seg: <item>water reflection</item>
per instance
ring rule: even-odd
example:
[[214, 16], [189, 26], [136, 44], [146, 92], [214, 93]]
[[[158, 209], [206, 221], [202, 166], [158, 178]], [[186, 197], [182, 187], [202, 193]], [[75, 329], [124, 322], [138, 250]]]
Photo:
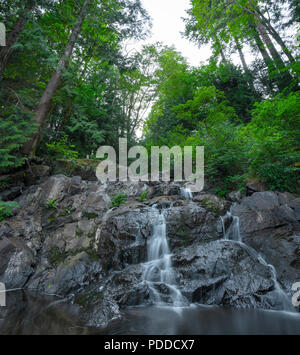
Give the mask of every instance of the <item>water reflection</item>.
[[199, 334], [295, 334], [300, 335], [300, 314], [274, 311], [242, 310], [227, 309], [219, 307], [193, 306], [184, 309], [177, 313], [173, 308], [161, 307], [142, 307], [125, 310], [123, 320], [113, 322], [106, 329], [99, 329], [84, 327], [79, 320], [79, 307], [65, 303], [64, 301], [53, 298], [20, 291], [21, 292], [8, 293], [7, 300], [7, 307], [0, 307], [0, 334], [104, 334], [108, 335], [125, 334], [137, 335], [142, 334], [180, 335]]
[[274, 311], [242, 310], [227, 309], [219, 307], [193, 306], [176, 313], [172, 308], [137, 308], [126, 311], [126, 318], [122, 321], [116, 322], [104, 331], [103, 334], [132, 334], [137, 335], [141, 334], [182, 335], [191, 335], [195, 334], [208, 335], [268, 334], [268, 335], [275, 334], [300, 334], [300, 314]]
[[7, 303], [6, 307], [0, 307], [0, 334], [16, 334], [20, 335], [33, 334], [82, 334], [86, 332], [86, 329], [78, 322], [79, 308], [76, 306], [68, 304], [62, 300], [48, 296], [41, 296], [37, 294], [20, 291], [16, 292], [8, 292], [6, 299]]

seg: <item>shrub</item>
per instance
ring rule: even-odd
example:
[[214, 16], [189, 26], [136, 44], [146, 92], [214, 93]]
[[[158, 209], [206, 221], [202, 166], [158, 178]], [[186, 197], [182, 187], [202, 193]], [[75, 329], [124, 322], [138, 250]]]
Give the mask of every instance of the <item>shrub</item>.
[[14, 202], [4, 202], [0, 201], [0, 222], [7, 218], [11, 217], [13, 214], [12, 209], [17, 207], [19, 206], [18, 203]]
[[124, 204], [125, 203], [127, 199], [127, 195], [121, 192], [121, 193], [116, 194], [112, 197], [112, 201], [111, 208], [118, 207], [122, 204]]
[[[4, 172], [8, 171], [12, 168], [16, 168], [22, 166], [25, 162], [27, 158], [20, 153], [20, 149], [30, 138], [30, 137], [34, 132], [35, 126], [32, 122], [32, 114], [30, 113], [24, 112], [20, 109], [16, 107], [10, 110], [12, 111], [6, 110], [5, 112], [1, 112], [0, 129], [0, 172]], [[1, 97], [0, 99], [0, 106], [1, 104]]]
[[148, 190], [146, 190], [142, 192], [140, 197], [139, 200], [141, 202], [148, 200]]
[[69, 138], [68, 135], [64, 135], [58, 142], [48, 143], [46, 143], [49, 153], [53, 158], [58, 159], [62, 159], [73, 160], [78, 159], [78, 152], [73, 149], [75, 146], [70, 144], [68, 141]]
[[269, 99], [256, 105], [256, 107], [253, 111], [253, 117], [251, 122], [240, 131], [243, 136], [244, 142], [248, 142], [248, 151], [249, 171], [251, 175], [259, 177], [262, 181], [266, 183], [269, 189], [294, 192], [297, 188], [300, 169], [296, 166], [300, 159], [300, 120], [299, 116], [300, 106], [300, 93], [293, 93], [287, 96], [278, 96], [272, 99]]
[[54, 210], [58, 208], [58, 207], [55, 202], [57, 201], [57, 198], [54, 198], [50, 200], [45, 203], [45, 206], [49, 209], [50, 209]]

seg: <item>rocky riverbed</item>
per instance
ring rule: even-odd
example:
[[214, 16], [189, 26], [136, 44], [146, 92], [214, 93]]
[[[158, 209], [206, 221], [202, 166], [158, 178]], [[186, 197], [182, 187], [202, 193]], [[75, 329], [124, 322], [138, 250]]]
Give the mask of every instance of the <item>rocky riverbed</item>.
[[[55, 295], [78, 307], [78, 316], [82, 324], [95, 327], [107, 326], [113, 321], [122, 320], [124, 310], [134, 306], [150, 306], [154, 304], [148, 285], [143, 280], [144, 264], [147, 260], [147, 244], [152, 234], [155, 221], [154, 204], [159, 210], [163, 209], [176, 284], [188, 304], [216, 305], [241, 309], [282, 310], [285, 306], [276, 292], [278, 285], [290, 300], [293, 293], [292, 284], [300, 281], [300, 198], [290, 194], [267, 191], [254, 193], [244, 198], [231, 193], [231, 200], [226, 201], [204, 191], [190, 199], [184, 198], [180, 191], [182, 183], [164, 183], [120, 182], [103, 184], [97, 181], [86, 181], [77, 176], [71, 178], [63, 175], [55, 175], [47, 178], [42, 182], [27, 188], [15, 199], [19, 204], [12, 217], [0, 223], [0, 282], [5, 283], [7, 289], [19, 288], [34, 291], [44, 295]], [[233, 215], [239, 217], [240, 231], [243, 241], [261, 255], [267, 263], [262, 263], [257, 253], [253, 253], [242, 243], [224, 239], [223, 227], [221, 218], [230, 208]], [[112, 196], [119, 192], [125, 193], [128, 197], [126, 203], [111, 209]], [[162, 282], [157, 288], [164, 299], [168, 300], [168, 290]], [[141, 202], [141, 194], [147, 190], [148, 199]], [[278, 280], [274, 280], [273, 269], [267, 264], [273, 264]], [[1, 307], [0, 314], [5, 318], [5, 307]]]

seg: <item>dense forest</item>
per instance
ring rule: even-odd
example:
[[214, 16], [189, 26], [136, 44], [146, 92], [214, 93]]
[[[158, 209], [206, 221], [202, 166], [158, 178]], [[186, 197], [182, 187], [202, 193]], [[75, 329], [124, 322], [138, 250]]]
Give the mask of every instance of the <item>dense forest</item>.
[[[151, 21], [140, 0], [7, 0], [0, 3], [0, 22], [4, 23], [7, 31], [6, 46], [0, 47], [0, 173], [5, 174], [30, 164], [35, 159], [95, 160], [95, 152], [100, 145], [111, 145], [117, 149], [119, 136], [127, 138], [130, 146], [141, 143], [149, 149], [154, 145], [205, 146], [205, 180], [213, 182], [217, 194], [222, 197], [232, 190], [243, 189], [247, 180], [256, 179], [266, 184], [269, 189], [295, 192], [299, 191], [300, 152], [299, 75], [297, 28], [300, 18], [300, 4], [295, 0], [190, 0], [190, 10], [183, 14], [186, 26], [184, 36], [199, 46], [210, 45], [213, 52], [209, 62], [192, 68], [181, 53], [161, 43], [145, 46], [140, 50], [126, 53], [124, 43], [131, 38], [137, 41], [146, 38], [151, 28]], [[241, 62], [236, 64], [231, 57], [237, 53]], [[251, 62], [245, 51], [251, 52]]]
[[[0, 0], [0, 334], [74, 334], [112, 335], [97, 339], [97, 348], [105, 350], [143, 351], [147, 348], [159, 350], [186, 349], [187, 341], [201, 347], [199, 335], [244, 334], [300, 335], [300, 141], [299, 46], [300, 0]], [[127, 335], [126, 341], [117, 342], [119, 335]]]

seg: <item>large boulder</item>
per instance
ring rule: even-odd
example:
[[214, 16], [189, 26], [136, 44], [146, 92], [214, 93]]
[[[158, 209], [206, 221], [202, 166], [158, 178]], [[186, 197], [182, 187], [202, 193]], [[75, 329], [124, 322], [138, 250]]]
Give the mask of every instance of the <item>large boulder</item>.
[[235, 204], [232, 209], [232, 214], [239, 217], [240, 221], [240, 226], [242, 235], [264, 230], [268, 228], [274, 228], [291, 223], [297, 224], [300, 219], [297, 215], [297, 198], [287, 203], [287, 198], [280, 194], [270, 191], [265, 191], [267, 192], [255, 193], [249, 197], [245, 197], [240, 204]]
[[175, 256], [173, 260], [174, 266], [179, 276], [179, 284], [183, 294], [192, 302], [197, 302], [210, 305], [214, 304], [239, 308], [284, 309], [286, 300], [281, 294], [277, 292], [272, 268], [262, 262], [256, 253], [242, 244], [238, 242], [223, 240], [219, 240], [199, 245], [193, 245], [183, 250]]
[[97, 254], [99, 255], [102, 265], [107, 270], [112, 269], [121, 269], [130, 264], [137, 264], [146, 260], [147, 252], [147, 239], [151, 236], [153, 223], [155, 217], [152, 208], [132, 209], [126, 206], [113, 211], [109, 212], [105, 217], [103, 222], [97, 231], [96, 244], [97, 242]]
[[280, 283], [288, 294], [292, 293], [291, 287], [293, 283], [298, 282], [299, 278], [300, 262], [300, 252], [299, 254], [300, 236], [300, 199], [295, 197], [289, 193], [279, 193], [268, 191], [265, 192], [255, 193], [249, 197], [245, 197], [240, 204], [233, 205], [232, 213], [239, 217], [241, 235], [244, 242], [263, 255], [266, 261], [274, 266], [276, 270], [278, 279]]
[[249, 181], [246, 185], [246, 192], [247, 196], [249, 196], [256, 192], [263, 192], [267, 190], [266, 186], [262, 182], [253, 180], [255, 181]]
[[167, 233], [171, 250], [174, 251], [179, 247], [184, 247], [190, 245], [196, 241], [200, 242], [218, 239], [222, 237], [222, 227], [221, 220], [218, 215], [202, 207], [198, 203], [190, 202], [183, 205], [170, 208], [165, 210], [164, 213], [166, 219], [167, 229]]

